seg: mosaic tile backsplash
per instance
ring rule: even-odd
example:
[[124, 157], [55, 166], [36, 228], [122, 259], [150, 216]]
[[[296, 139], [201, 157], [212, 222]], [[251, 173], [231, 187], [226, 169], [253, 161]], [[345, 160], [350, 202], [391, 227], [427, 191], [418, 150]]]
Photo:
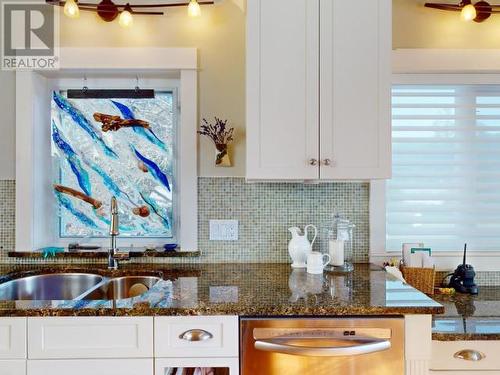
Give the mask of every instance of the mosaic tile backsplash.
[[15, 246], [15, 180], [0, 180], [0, 262], [5, 262], [9, 260], [7, 257], [7, 252]]
[[[330, 218], [333, 212], [338, 211], [355, 223], [353, 259], [357, 262], [368, 262], [369, 236], [369, 183], [340, 183], [318, 184], [282, 183], [259, 183], [249, 184], [242, 178], [199, 178], [198, 239], [202, 257], [197, 259], [154, 259], [153, 262], [221, 262], [225, 263], [238, 262], [289, 262], [287, 247], [290, 235], [287, 229], [292, 226], [303, 226], [314, 223], [320, 231], [319, 240], [315, 245], [315, 249], [319, 250], [323, 240], [321, 228]], [[14, 249], [15, 191], [15, 180], [0, 181], [0, 258], [0, 262], [33, 262], [33, 260], [8, 259], [7, 251]], [[209, 241], [209, 219], [233, 219], [239, 221], [239, 241]], [[152, 262], [150, 258], [136, 261], [147, 261]], [[82, 263], [81, 259], [70, 261]], [[49, 262], [62, 262], [62, 260], [52, 260]], [[94, 260], [83, 260], [88, 263]]]
[[[355, 223], [354, 258], [355, 262], [368, 262], [369, 242], [369, 183], [337, 183], [314, 185], [287, 183], [263, 183], [247, 184], [243, 178], [198, 178], [199, 196], [199, 234], [199, 247], [202, 251], [201, 258], [137, 258], [132, 262], [157, 263], [191, 263], [196, 262], [209, 263], [268, 262], [289, 262], [287, 246], [290, 237], [287, 228], [291, 226], [303, 226], [310, 223], [317, 225], [320, 230], [332, 213], [337, 210]], [[56, 259], [48, 260], [7, 258], [7, 252], [15, 247], [15, 180], [0, 180], [0, 263], [103, 263], [104, 259]], [[239, 220], [239, 240], [234, 242], [209, 241], [209, 219], [232, 219]], [[476, 283], [481, 286], [489, 286], [500, 285], [500, 272], [477, 272]], [[314, 249], [319, 250], [322, 244], [321, 237]], [[441, 271], [437, 276], [439, 280], [447, 273]]]
[[[199, 214], [198, 218], [199, 230], [199, 246], [206, 260], [216, 262], [236, 261], [241, 262], [289, 262], [287, 246], [291, 236], [287, 228], [294, 226], [303, 227], [308, 224], [315, 224], [320, 232], [318, 236], [319, 240], [313, 248], [319, 251], [324, 238], [321, 227], [328, 222], [336, 210], [355, 223], [353, 257], [355, 262], [368, 262], [369, 238], [369, 183], [332, 183], [315, 185], [298, 183], [247, 183], [242, 178], [199, 178]], [[239, 241], [229, 242], [219, 242], [209, 241], [209, 219], [232, 219], [239, 220]]]

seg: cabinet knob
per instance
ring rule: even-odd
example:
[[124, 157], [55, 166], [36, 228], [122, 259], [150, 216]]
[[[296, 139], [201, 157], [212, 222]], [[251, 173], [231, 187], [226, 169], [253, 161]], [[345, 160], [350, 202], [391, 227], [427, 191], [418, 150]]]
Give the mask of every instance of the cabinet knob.
[[327, 158], [328, 159], [324, 159], [322, 164], [326, 166], [331, 166], [332, 164], [332, 160]]
[[316, 159], [311, 159], [310, 158], [309, 163], [311, 166], [315, 166], [318, 165], [318, 160]]
[[213, 338], [213, 336], [210, 332], [200, 329], [193, 329], [186, 331], [179, 335], [180, 339], [192, 342], [205, 341]]
[[454, 358], [470, 361], [479, 361], [485, 358], [485, 354], [479, 351], [469, 349], [465, 349], [457, 352], [454, 354]]

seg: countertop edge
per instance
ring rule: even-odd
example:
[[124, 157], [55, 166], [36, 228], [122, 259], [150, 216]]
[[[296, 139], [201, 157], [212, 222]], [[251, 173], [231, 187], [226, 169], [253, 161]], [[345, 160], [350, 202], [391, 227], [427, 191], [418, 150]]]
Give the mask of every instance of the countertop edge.
[[441, 342], [464, 341], [496, 341], [500, 340], [500, 333], [493, 333], [489, 334], [487, 333], [483, 334], [471, 333], [459, 333], [437, 332], [432, 332], [432, 340]]
[[296, 309], [279, 308], [269, 312], [269, 308], [261, 308], [253, 306], [247, 309], [243, 308], [225, 308], [216, 309], [210, 308], [157, 308], [143, 307], [125, 308], [75, 309], [68, 308], [62, 309], [53, 308], [5, 309], [0, 309], [0, 317], [36, 317], [93, 316], [97, 317], [102, 316], [114, 316], [118, 317], [131, 316], [223, 316], [256, 317], [295, 317], [314, 318], [348, 316], [393, 316], [416, 315], [431, 315], [441, 313], [442, 309], [438, 307], [420, 308], [378, 308], [352, 307], [336, 309], [321, 309], [321, 307], [307, 311], [298, 311]]

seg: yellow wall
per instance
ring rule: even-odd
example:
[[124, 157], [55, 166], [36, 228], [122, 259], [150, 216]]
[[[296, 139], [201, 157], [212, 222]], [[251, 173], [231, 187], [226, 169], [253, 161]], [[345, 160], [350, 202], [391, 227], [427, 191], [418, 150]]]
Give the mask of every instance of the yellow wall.
[[216, 116], [229, 120], [230, 124], [236, 128], [236, 140], [232, 154], [234, 163], [234, 168], [216, 168], [214, 163], [215, 157], [215, 149], [211, 141], [203, 137], [200, 139], [199, 162], [199, 172], [201, 176], [244, 176], [245, 158], [244, 138], [245, 108], [245, 15], [241, 8], [233, 0], [226, 0], [214, 6], [202, 6], [202, 17], [197, 19], [188, 18], [185, 7], [168, 10], [166, 16], [135, 16], [133, 28], [122, 29], [117, 22], [107, 23], [99, 19], [94, 13], [82, 12], [79, 20], [72, 20], [65, 17], [61, 18], [61, 47], [197, 47], [199, 52], [199, 110], [200, 118], [212, 119]]
[[[200, 117], [212, 118], [218, 116], [228, 120], [236, 129], [236, 141], [232, 155], [234, 168], [214, 168], [214, 148], [210, 141], [204, 138], [200, 138], [200, 150], [199, 167], [201, 176], [245, 176], [245, 15], [240, 7], [244, 0], [224, 0], [219, 5], [203, 8], [203, 16], [199, 19], [188, 19], [185, 8], [169, 10], [164, 17], [135, 17], [135, 25], [128, 30], [121, 29], [117, 22], [105, 23], [92, 14], [83, 12], [80, 20], [70, 20], [61, 16], [61, 43], [63, 47], [123, 47], [132, 46], [195, 47], [199, 48], [199, 107]], [[393, 43], [395, 48], [500, 48], [500, 14], [482, 24], [461, 22], [457, 13], [449, 13], [423, 8], [424, 0], [393, 0]], [[10, 72], [0, 72], [0, 109], [2, 113], [0, 145], [0, 178], [14, 178], [14, 75]]]
[[[202, 6], [202, 17], [197, 19], [188, 18], [185, 7], [168, 10], [165, 16], [135, 16], [133, 28], [122, 29], [117, 22], [107, 23], [99, 19], [95, 14], [82, 11], [80, 19], [74, 20], [61, 16], [61, 47], [197, 47], [199, 55], [199, 109], [200, 119], [204, 117], [210, 120], [215, 116], [230, 120], [229, 124], [236, 128], [236, 139], [232, 152], [234, 168], [215, 168], [215, 149], [211, 141], [203, 137], [200, 140], [199, 172], [201, 176], [245, 176], [244, 124], [245, 120], [245, 14], [241, 8], [241, 0], [226, 0], [214, 6]], [[0, 179], [14, 178], [14, 142], [15, 101], [14, 74], [10, 72], [0, 71], [0, 110], [3, 114], [0, 129], [3, 136], [0, 139]]]
[[[496, 49], [500, 48], [500, 15], [494, 15], [484, 22], [480, 24], [473, 22], [468, 23], [460, 20], [459, 13], [440, 11], [424, 7], [425, 0], [393, 0], [393, 48], [461, 48]], [[428, 0], [432, 2], [447, 2], [443, 0]], [[459, 0], [451, 0], [450, 3], [458, 4]]]
[[122, 29], [117, 22], [107, 23], [99, 19], [95, 14], [83, 12], [78, 20], [72, 20], [65, 17], [61, 18], [61, 47], [197, 47], [199, 52], [199, 109], [200, 119], [205, 117], [209, 120], [216, 116], [229, 120], [230, 124], [236, 128], [236, 140], [232, 153], [234, 168], [215, 168], [215, 149], [211, 141], [203, 137], [200, 140], [199, 155], [199, 172], [201, 176], [244, 176], [245, 158], [244, 138], [245, 108], [245, 15], [241, 8], [233, 0], [226, 0], [214, 6], [202, 6], [202, 17], [197, 19], [188, 18], [185, 7], [168, 10], [166, 16], [135, 16], [133, 28]]

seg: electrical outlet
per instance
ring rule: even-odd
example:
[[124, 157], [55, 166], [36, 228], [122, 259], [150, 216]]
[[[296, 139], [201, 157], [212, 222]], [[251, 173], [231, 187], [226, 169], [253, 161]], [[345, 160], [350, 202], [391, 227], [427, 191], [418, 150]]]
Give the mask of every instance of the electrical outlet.
[[239, 222], [236, 220], [209, 220], [210, 234], [210, 241], [238, 241], [238, 228]]

